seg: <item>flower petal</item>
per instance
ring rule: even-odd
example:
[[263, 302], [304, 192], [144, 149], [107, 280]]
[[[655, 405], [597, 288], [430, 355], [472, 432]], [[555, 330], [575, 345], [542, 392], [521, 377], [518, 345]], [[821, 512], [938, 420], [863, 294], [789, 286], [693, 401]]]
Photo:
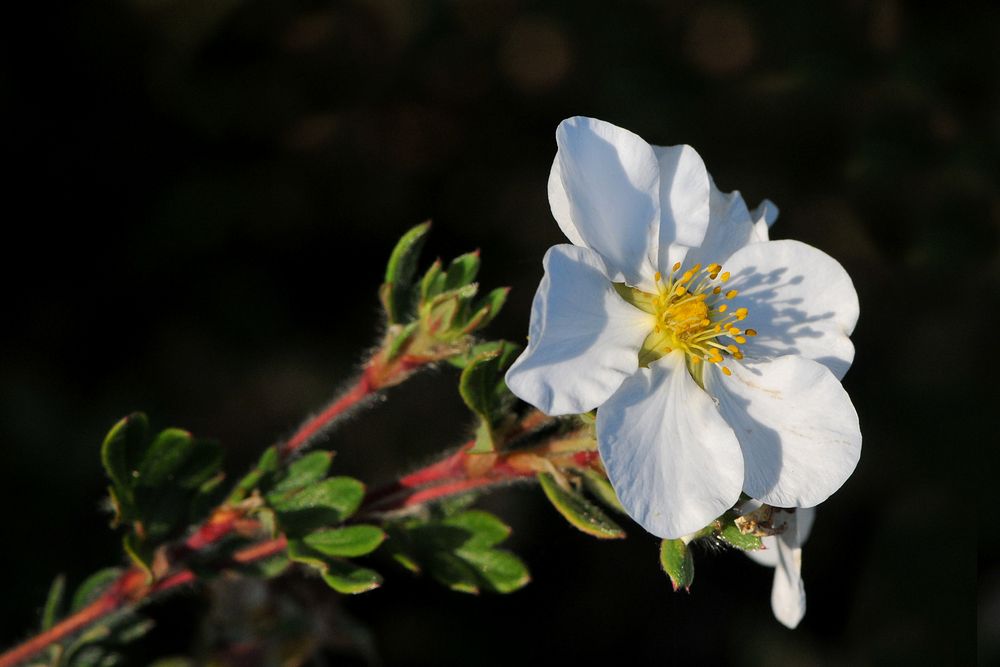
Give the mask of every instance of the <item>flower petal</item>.
[[658, 265], [661, 272], [668, 275], [675, 262], [683, 262], [688, 249], [701, 245], [708, 227], [710, 215], [710, 178], [702, 159], [692, 147], [686, 145], [653, 147], [659, 164], [660, 182], [659, 200], [660, 204], [659, 249]]
[[777, 563], [772, 588], [771, 600], [772, 610], [776, 618], [787, 627], [794, 629], [804, 616], [806, 609], [806, 593], [801, 574], [802, 549], [799, 535], [797, 512], [789, 515], [787, 528], [776, 540]]
[[659, 168], [652, 147], [633, 133], [603, 121], [575, 116], [560, 123], [556, 133], [558, 151], [549, 180], [549, 198], [554, 217], [567, 238], [575, 244], [593, 249], [605, 259], [613, 281], [624, 281], [633, 286], [650, 288], [653, 284], [659, 223]]
[[703, 528], [735, 503], [739, 497], [743, 474], [742, 454], [733, 430], [723, 421], [710, 397], [695, 383], [686, 367], [684, 354], [677, 350], [635, 373], [598, 409], [597, 428], [600, 453], [611, 483], [628, 514], [648, 531], [660, 537], [677, 538]]
[[727, 362], [733, 375], [725, 377], [715, 365], [705, 368], [705, 388], [718, 402], [720, 412], [739, 439], [745, 464], [744, 491], [753, 498], [778, 507], [809, 507], [819, 504], [840, 487], [852, 473], [860, 457], [861, 437], [857, 415], [848, 395], [839, 382], [826, 367], [814, 361], [796, 356], [786, 356], [767, 361]]
[[778, 207], [771, 200], [765, 199], [751, 212], [751, 218], [756, 221], [760, 222], [762, 220], [768, 228], [774, 224], [780, 212]]
[[844, 376], [854, 358], [854, 347], [849, 338], [858, 319], [859, 309], [857, 294], [849, 275], [838, 262], [818, 249], [797, 241], [783, 240], [748, 245], [730, 257], [724, 268], [733, 275], [726, 288], [739, 290], [739, 295], [729, 305], [732, 310], [745, 306], [750, 314], [743, 324], [756, 330], [758, 335], [749, 339], [743, 350], [747, 357], [766, 358], [784, 355], [798, 355], [824, 363], [839, 379]]
[[712, 180], [709, 200], [710, 206], [710, 219], [704, 238], [700, 246], [688, 253], [686, 265], [718, 263], [724, 264], [731, 255], [744, 246], [758, 240], [754, 235], [753, 221], [741, 194], [737, 191], [726, 193], [721, 191]]
[[[762, 548], [757, 550], [745, 551], [746, 555], [759, 564], [770, 567], [776, 567], [779, 561], [777, 550], [778, 536], [765, 536], [761, 538]], [[808, 538], [815, 519], [816, 508], [797, 508], [795, 512], [796, 518], [795, 532], [798, 546], [804, 545]], [[776, 509], [776, 522], [781, 523], [788, 515], [780, 509]], [[785, 529], [787, 533], [791, 526]]]
[[651, 316], [626, 303], [615, 291], [607, 275], [607, 269], [599, 254], [589, 249], [564, 244], [551, 247], [543, 260], [545, 274], [534, 297], [527, 348], [509, 369], [505, 379], [512, 392], [549, 415], [575, 414], [589, 411], [603, 403], [638, 366], [638, 351], [652, 327]]

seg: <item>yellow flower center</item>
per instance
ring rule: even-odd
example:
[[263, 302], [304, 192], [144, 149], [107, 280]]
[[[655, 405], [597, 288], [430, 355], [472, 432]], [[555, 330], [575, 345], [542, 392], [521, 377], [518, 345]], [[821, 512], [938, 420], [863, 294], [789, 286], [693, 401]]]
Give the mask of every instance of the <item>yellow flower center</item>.
[[730, 274], [722, 271], [722, 265], [714, 263], [704, 267], [699, 263], [679, 275], [681, 264], [676, 263], [665, 281], [659, 271], [655, 275], [657, 293], [644, 292], [621, 283], [615, 283], [616, 290], [628, 303], [652, 315], [652, 329], [639, 352], [639, 365], [644, 367], [674, 350], [684, 351], [691, 374], [701, 383], [701, 362], [717, 364], [727, 376], [732, 372], [723, 364], [728, 358], [743, 359], [743, 354], [739, 346], [746, 343], [747, 337], [757, 335], [753, 329], [741, 329], [735, 325], [748, 317], [747, 308], [729, 309], [728, 301], [739, 294], [735, 289], [725, 290], [724, 285], [730, 278]]

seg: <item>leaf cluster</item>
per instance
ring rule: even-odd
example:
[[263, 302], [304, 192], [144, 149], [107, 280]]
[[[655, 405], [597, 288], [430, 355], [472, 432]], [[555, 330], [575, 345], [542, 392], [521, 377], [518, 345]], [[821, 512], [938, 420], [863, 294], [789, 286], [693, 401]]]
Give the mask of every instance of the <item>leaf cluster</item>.
[[493, 514], [480, 510], [467, 510], [450, 513], [446, 507], [440, 509], [438, 515], [429, 518], [413, 517], [390, 524], [387, 529], [391, 538], [386, 547], [395, 560], [409, 570], [416, 573], [425, 571], [440, 583], [454, 590], [474, 594], [484, 590], [497, 593], [508, 593], [518, 590], [531, 580], [525, 564], [512, 552], [496, 547], [509, 537], [511, 529]]
[[134, 413], [118, 422], [109, 432], [101, 446], [101, 457], [104, 468], [110, 480], [109, 495], [115, 514], [115, 522], [129, 529], [123, 539], [125, 550], [134, 561], [149, 572], [155, 548], [180, 535], [189, 525], [205, 516], [221, 498], [223, 476], [221, 472], [222, 449], [215, 441], [198, 438], [181, 429], [169, 428], [151, 436], [147, 417], [141, 413]]
[[[126, 645], [144, 636], [153, 626], [153, 622], [132, 613], [121, 613], [107, 617], [78, 636], [49, 646], [45, 653], [29, 664], [33, 667], [112, 667], [123, 664], [124, 657], [121, 652]], [[52, 582], [43, 611], [40, 628], [43, 632], [53, 627], [60, 619], [81, 611], [97, 600], [108, 586], [120, 576], [121, 570], [117, 568], [108, 568], [97, 571], [80, 584], [71, 595], [67, 595], [65, 577], [59, 576]]]

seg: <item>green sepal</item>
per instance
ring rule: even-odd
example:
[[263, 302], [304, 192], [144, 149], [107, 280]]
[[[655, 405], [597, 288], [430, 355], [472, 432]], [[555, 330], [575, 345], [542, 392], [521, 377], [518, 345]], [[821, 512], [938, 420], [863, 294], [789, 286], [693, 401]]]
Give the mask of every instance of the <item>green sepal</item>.
[[688, 545], [682, 539], [664, 539], [661, 544], [660, 553], [660, 559], [661, 565], [670, 578], [674, 592], [682, 588], [689, 590], [694, 578], [694, 561]]
[[584, 487], [589, 494], [606, 506], [622, 514], [626, 513], [613, 487], [605, 476], [597, 471], [586, 467], [582, 472], [581, 479]]
[[541, 472], [537, 476], [543, 491], [548, 499], [564, 518], [572, 525], [583, 532], [602, 539], [619, 539], [625, 537], [625, 532], [598, 507], [577, 492], [567, 490], [560, 486], [552, 474]]
[[415, 275], [419, 255], [431, 224], [427, 222], [414, 227], [404, 234], [393, 250], [386, 268], [385, 279], [380, 294], [389, 322], [394, 324], [408, 321], [413, 309], [413, 279]]
[[472, 283], [475, 279], [478, 273], [480, 266], [480, 254], [478, 250], [473, 252], [467, 253], [455, 258], [450, 264], [445, 276], [444, 285], [444, 290], [454, 290]]
[[362, 525], [349, 526], [337, 529], [327, 529], [316, 531], [305, 536], [302, 541], [314, 550], [328, 556], [353, 557], [363, 556], [372, 552], [378, 548], [386, 538], [386, 533], [374, 525]]
[[61, 574], [55, 578], [50, 586], [43, 609], [41, 621], [41, 631], [45, 631], [52, 627], [57, 619], [59, 618], [65, 592], [65, 586], [66, 580], [65, 575]]
[[506, 341], [497, 341], [492, 347], [485, 350], [466, 364], [460, 376], [459, 391], [466, 406], [479, 417], [480, 423], [477, 429], [475, 444], [470, 453], [484, 453], [496, 450], [496, 429], [501, 423], [506, 415], [506, 410], [513, 402], [513, 396], [508, 389], [504, 380], [504, 373], [520, 352], [520, 346]]
[[316, 569], [328, 586], [341, 593], [348, 594], [362, 593], [378, 587], [382, 581], [381, 576], [375, 571], [358, 566], [348, 561], [328, 557], [318, 552], [300, 540], [290, 540], [288, 545], [287, 552], [290, 559]]
[[733, 547], [746, 551], [750, 551], [757, 550], [762, 548], [761, 538], [756, 535], [748, 533], [742, 533], [737, 526], [732, 523], [727, 523], [717, 533], [719, 539]]
[[339, 524], [355, 512], [363, 499], [365, 487], [360, 481], [348, 477], [332, 477], [290, 494], [269, 494], [267, 499], [270, 506], [276, 511], [278, 522], [286, 532], [294, 536], [303, 535], [319, 528]]
[[97, 599], [112, 583], [118, 579], [121, 574], [121, 568], [106, 568], [98, 571], [88, 577], [75, 591], [71, 602], [70, 613], [79, 611]]

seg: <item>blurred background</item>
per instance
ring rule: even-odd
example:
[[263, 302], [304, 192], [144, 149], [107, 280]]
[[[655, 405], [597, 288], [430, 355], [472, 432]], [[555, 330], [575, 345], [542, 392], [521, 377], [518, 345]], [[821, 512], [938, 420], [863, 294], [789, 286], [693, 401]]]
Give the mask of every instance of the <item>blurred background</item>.
[[[558, 121], [571, 115], [593, 115], [633, 130], [654, 144], [693, 144], [723, 190], [741, 189], [751, 207], [766, 196], [782, 209], [771, 237], [802, 239], [841, 260], [856, 282], [862, 306], [855, 365], [845, 381], [860, 415], [866, 445], [858, 471], [821, 511], [803, 565], [810, 608], [799, 630], [787, 631], [771, 617], [771, 573], [735, 552], [697, 554], [697, 579], [690, 594], [673, 593], [657, 562], [657, 541], [632, 524], [628, 541], [601, 543], [569, 528], [533, 486], [510, 488], [483, 502], [515, 527], [511, 545], [531, 566], [534, 582], [513, 596], [463, 596], [385, 564], [382, 590], [345, 599], [304, 578], [287, 577], [269, 593], [311, 609], [327, 664], [508, 665], [529, 656], [543, 664], [632, 660], [757, 665], [970, 664], [976, 659], [977, 541], [980, 662], [1000, 660], [1000, 571], [995, 569], [996, 529], [977, 530], [975, 452], [997, 441], [979, 405], [989, 396], [985, 369], [997, 293], [1000, 198], [997, 189], [1000, 12], [983, 4], [923, 6], [889, 0], [824, 3], [435, 1], [113, 0], [61, 5], [22, 3], [1, 26], [0, 100], [7, 119], [0, 140], [6, 160], [0, 349], [1, 646], [30, 633], [53, 575], [64, 571], [72, 584], [119, 558], [119, 536], [109, 529], [97, 446], [112, 423], [132, 410], [146, 410], [156, 428], [177, 425], [222, 440], [234, 475], [353, 376], [381, 327], [376, 292], [387, 256], [399, 234], [427, 217], [435, 220], [426, 260], [482, 247], [484, 285], [515, 288], [491, 335], [522, 341], [544, 251], [562, 238], [548, 210], [546, 187]], [[449, 369], [421, 375], [331, 435], [338, 471], [378, 484], [462, 441], [471, 425]], [[203, 610], [238, 635], [238, 613], [266, 592], [249, 588], [177, 595], [149, 609], [159, 627], [129, 653], [134, 665], [162, 655], [196, 653], [221, 632], [196, 622]]]

